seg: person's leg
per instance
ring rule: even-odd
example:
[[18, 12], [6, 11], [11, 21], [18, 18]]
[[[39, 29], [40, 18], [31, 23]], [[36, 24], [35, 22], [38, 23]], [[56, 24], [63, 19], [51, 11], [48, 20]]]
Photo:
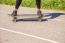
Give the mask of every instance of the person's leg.
[[22, 1], [23, 0], [16, 0], [15, 10], [14, 10], [12, 14], [13, 16], [17, 16], [17, 11]]
[[36, 0], [36, 4], [39, 11], [41, 7], [41, 0]]
[[40, 17], [38, 18], [42, 18], [43, 15], [42, 14], [41, 9], [40, 11], [41, 5], [41, 0], [36, 0], [37, 10], [38, 8], [37, 15]]

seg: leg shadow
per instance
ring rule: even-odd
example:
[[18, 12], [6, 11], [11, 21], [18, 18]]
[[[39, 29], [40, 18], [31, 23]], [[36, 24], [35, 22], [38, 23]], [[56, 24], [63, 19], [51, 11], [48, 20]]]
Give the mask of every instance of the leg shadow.
[[45, 15], [45, 17], [52, 16], [49, 18], [46, 19], [53, 19], [58, 17], [62, 15], [65, 15], [64, 13], [45, 13], [48, 15]]

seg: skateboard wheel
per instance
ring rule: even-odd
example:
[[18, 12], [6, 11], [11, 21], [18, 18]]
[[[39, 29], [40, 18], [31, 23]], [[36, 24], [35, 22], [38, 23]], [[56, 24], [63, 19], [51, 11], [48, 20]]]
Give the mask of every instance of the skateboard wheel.
[[17, 17], [14, 17], [13, 22], [17, 22]]
[[17, 22], [17, 20], [15, 19], [11, 20], [14, 22]]
[[42, 19], [38, 19], [38, 21], [42, 22]]

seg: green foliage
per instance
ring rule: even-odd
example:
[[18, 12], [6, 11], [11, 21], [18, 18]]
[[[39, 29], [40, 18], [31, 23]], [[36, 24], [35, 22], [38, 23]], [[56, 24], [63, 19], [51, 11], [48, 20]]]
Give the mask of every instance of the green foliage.
[[15, 4], [15, 0], [0, 0], [1, 5], [2, 4], [13, 5]]
[[[49, 9], [54, 9], [65, 10], [65, 0], [42, 0], [42, 3], [41, 4], [42, 8]], [[20, 5], [27, 7], [36, 7], [35, 4], [36, 6], [36, 2], [35, 1], [37, 0], [22, 0], [22, 4]], [[0, 4], [4, 4], [11, 5], [15, 5], [15, 1], [17, 0], [0, 0]]]

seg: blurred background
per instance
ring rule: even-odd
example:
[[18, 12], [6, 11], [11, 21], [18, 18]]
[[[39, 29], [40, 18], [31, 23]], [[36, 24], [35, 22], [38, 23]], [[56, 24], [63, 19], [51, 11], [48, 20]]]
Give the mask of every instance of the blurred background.
[[[41, 5], [43, 9], [52, 9], [61, 10], [65, 10], [65, 0], [40, 0], [42, 1]], [[35, 1], [37, 0], [23, 0], [21, 6], [28, 7], [36, 7], [36, 2]], [[15, 5], [15, 1], [17, 0], [0, 0], [0, 4], [13, 5]]]

